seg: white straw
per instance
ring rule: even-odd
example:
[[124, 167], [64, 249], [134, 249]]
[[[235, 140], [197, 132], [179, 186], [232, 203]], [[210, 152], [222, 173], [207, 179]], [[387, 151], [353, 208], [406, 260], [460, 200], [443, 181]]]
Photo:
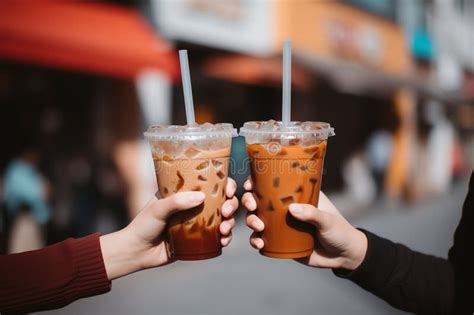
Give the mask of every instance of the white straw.
[[282, 123], [284, 126], [288, 126], [291, 120], [291, 41], [286, 39], [283, 43], [283, 71], [282, 104]]
[[193, 125], [196, 123], [195, 120], [193, 100], [191, 83], [188, 59], [187, 50], [179, 50], [179, 54], [181, 73], [183, 88], [186, 116], [188, 126], [189, 125]]

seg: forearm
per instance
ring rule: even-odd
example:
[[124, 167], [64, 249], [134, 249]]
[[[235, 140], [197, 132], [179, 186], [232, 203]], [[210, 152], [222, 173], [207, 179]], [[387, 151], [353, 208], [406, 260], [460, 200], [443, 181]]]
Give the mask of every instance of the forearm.
[[132, 236], [125, 230], [121, 230], [116, 232], [109, 234], [100, 237], [100, 244], [107, 276], [109, 280], [115, 279], [137, 271], [143, 269], [141, 262], [142, 250], [138, 242], [135, 242]]
[[450, 312], [453, 308], [454, 300], [453, 296], [454, 288], [454, 274], [451, 264], [447, 260], [415, 252], [402, 245], [394, 243], [365, 231], [368, 239], [368, 247], [366, 257], [360, 266], [352, 272], [335, 271], [337, 275], [350, 279], [362, 287], [383, 299], [395, 307], [410, 312], [433, 314]]
[[0, 312], [4, 313], [15, 312], [33, 312], [50, 309], [60, 308], [80, 298], [104, 293], [110, 290], [110, 283], [107, 278], [100, 249], [99, 235], [95, 234], [81, 239], [70, 239], [39, 250], [16, 254], [0, 256]]

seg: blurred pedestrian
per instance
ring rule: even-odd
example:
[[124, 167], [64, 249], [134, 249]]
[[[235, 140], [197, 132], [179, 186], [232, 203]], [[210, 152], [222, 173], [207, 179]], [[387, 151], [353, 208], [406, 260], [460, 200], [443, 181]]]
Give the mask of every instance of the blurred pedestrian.
[[41, 229], [49, 220], [51, 216], [51, 209], [47, 201], [50, 191], [48, 182], [39, 171], [38, 166], [40, 162], [40, 154], [38, 150], [31, 146], [27, 146], [19, 156], [11, 161], [7, 167], [4, 178], [4, 194], [5, 208], [12, 224], [9, 239], [8, 251], [12, 253], [41, 248], [44, 244], [44, 234]]

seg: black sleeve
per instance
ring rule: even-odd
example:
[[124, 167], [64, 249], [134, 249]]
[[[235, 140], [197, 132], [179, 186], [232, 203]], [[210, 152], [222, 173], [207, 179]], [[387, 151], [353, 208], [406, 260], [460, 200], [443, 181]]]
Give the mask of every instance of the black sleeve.
[[474, 231], [474, 174], [471, 177], [468, 194], [463, 207], [463, 212], [461, 220], [456, 230], [454, 238], [454, 244], [449, 253], [449, 258], [455, 270], [455, 314], [474, 314]]
[[396, 308], [406, 311], [421, 314], [444, 314], [452, 312], [454, 304], [454, 277], [452, 265], [447, 260], [413, 251], [403, 245], [394, 243], [362, 229], [368, 239], [368, 248], [365, 259], [357, 269], [348, 273], [343, 270], [333, 270], [337, 276], [349, 279], [368, 291], [381, 298]]
[[411, 312], [425, 314], [442, 314], [446, 313], [463, 314], [474, 314], [474, 173], [470, 181], [468, 194], [464, 204], [462, 217], [455, 234], [454, 244], [449, 253], [449, 261], [444, 259], [415, 252], [403, 245], [394, 243], [390, 241], [363, 230], [368, 239], [368, 248], [365, 259], [357, 269], [351, 272], [340, 270], [334, 270], [334, 274], [351, 280], [363, 288], [383, 299], [396, 308]]

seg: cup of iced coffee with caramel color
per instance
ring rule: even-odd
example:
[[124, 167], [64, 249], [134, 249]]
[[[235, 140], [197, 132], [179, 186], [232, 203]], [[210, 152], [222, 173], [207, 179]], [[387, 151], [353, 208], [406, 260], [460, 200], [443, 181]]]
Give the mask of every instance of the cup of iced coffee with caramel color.
[[212, 258], [221, 255], [221, 248], [219, 228], [221, 221], [221, 207], [226, 199], [226, 188], [228, 172], [228, 165], [232, 138], [236, 132], [231, 124], [213, 124], [207, 123], [200, 125], [185, 126], [167, 125], [150, 127], [145, 135], [150, 144], [160, 196], [164, 198], [180, 191], [203, 191], [206, 196], [203, 204], [195, 208], [177, 213], [172, 216], [168, 224], [167, 239], [169, 256], [178, 260], [198, 260]]
[[305, 203], [317, 206], [321, 184], [323, 165], [328, 138], [335, 133], [328, 123], [320, 122], [292, 122], [284, 127], [281, 122], [271, 121], [246, 122], [240, 130], [240, 135], [245, 137], [247, 150], [250, 160], [251, 177], [253, 182], [253, 194], [257, 204], [256, 215], [263, 221], [265, 228], [261, 234], [264, 244], [261, 254], [275, 258], [297, 258], [309, 256], [315, 247], [314, 232], [314, 226], [297, 220], [289, 213], [288, 208], [291, 203]]

